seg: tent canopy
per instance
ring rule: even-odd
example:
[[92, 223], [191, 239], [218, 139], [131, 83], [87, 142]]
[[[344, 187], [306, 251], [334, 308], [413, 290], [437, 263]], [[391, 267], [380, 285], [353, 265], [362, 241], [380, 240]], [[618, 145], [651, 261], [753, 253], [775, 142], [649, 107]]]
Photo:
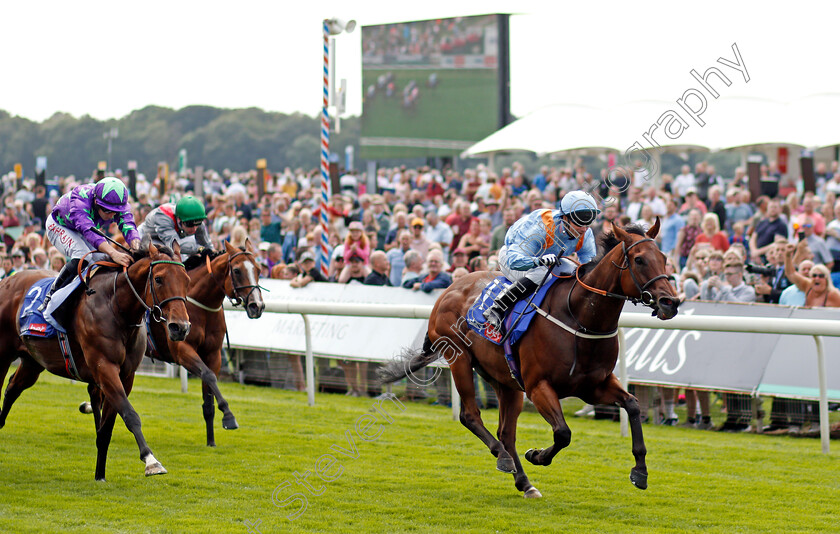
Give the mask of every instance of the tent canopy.
[[840, 133], [836, 126], [840, 120], [840, 94], [820, 94], [788, 102], [734, 96], [708, 99], [704, 110], [700, 100], [685, 102], [685, 108], [674, 101], [634, 101], [607, 108], [600, 108], [566, 104], [557, 104], [540, 109], [495, 132], [466, 150], [461, 157], [485, 157], [500, 153], [531, 152], [542, 155], [582, 150], [623, 153], [632, 147], [648, 149], [658, 146], [670, 151], [712, 151], [757, 147], [780, 146], [818, 148], [840, 144]]

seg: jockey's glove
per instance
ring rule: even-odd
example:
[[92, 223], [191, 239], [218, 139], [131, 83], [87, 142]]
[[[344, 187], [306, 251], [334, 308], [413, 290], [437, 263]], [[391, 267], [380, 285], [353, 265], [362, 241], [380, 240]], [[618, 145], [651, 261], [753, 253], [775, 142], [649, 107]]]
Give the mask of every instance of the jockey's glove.
[[554, 254], [547, 254], [538, 259], [538, 264], [547, 267], [553, 267], [557, 264], [558, 260], [557, 256]]

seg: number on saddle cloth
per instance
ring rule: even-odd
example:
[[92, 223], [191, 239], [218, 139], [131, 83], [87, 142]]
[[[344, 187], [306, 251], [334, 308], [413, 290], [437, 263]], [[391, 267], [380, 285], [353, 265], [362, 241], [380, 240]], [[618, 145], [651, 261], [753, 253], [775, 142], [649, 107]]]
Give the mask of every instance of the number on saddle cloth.
[[[501, 333], [496, 332], [485, 323], [484, 312], [492, 305], [499, 293], [513, 283], [503, 276], [498, 276], [495, 280], [486, 286], [467, 313], [467, 322], [470, 328], [483, 337], [497, 345], [501, 343], [502, 339]], [[537, 291], [532, 300], [528, 298], [517, 301], [512, 310], [508, 310], [505, 317], [504, 323], [508, 329], [518, 317], [522, 316], [511, 333], [507, 341], [512, 346], [519, 340], [526, 331], [535, 315], [533, 306], [526, 310], [529, 299], [534, 306], [540, 306], [550, 288], [559, 278], [551, 276], [542, 287]]]

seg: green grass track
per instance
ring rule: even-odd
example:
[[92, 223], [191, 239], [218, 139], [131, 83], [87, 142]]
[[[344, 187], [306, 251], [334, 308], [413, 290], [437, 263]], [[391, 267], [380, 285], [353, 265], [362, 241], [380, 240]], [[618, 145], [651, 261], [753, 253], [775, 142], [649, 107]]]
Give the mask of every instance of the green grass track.
[[[511, 476], [495, 471], [495, 461], [486, 448], [442, 407], [405, 402], [405, 412], [388, 405], [393, 422], [378, 426], [371, 411], [375, 400], [318, 394], [315, 407], [307, 407], [305, 394], [226, 383], [220, 385], [241, 426], [237, 431], [222, 431], [217, 415], [216, 448], [206, 448], [199, 397], [200, 383], [190, 380], [190, 394], [181, 395], [178, 380], [138, 377], [131, 400], [141, 417], [146, 440], [170, 474], [145, 478], [135, 442], [121, 421], [117, 421], [107, 467], [107, 483], [94, 482], [95, 446], [92, 417], [80, 414], [76, 406], [87, 397], [84, 386], [46, 375], [20, 397], [0, 435], [0, 532], [125, 533], [166, 532], [203, 533], [338, 532], [367, 533], [434, 532], [840, 532], [840, 443], [833, 441], [832, 455], [821, 455], [819, 440], [710, 432], [645, 425], [650, 487], [644, 492], [633, 487], [627, 478], [633, 464], [629, 438], [620, 438], [617, 423], [569, 418], [573, 443], [548, 467], [524, 466], [532, 481], [545, 498], [525, 501], [514, 487]], [[525, 412], [519, 421], [518, 450], [549, 445], [550, 429], [537, 413]], [[306, 509], [294, 520], [287, 519], [301, 501], [280, 509], [271, 499], [276, 487], [278, 503], [305, 489], [294, 480], [309, 470], [308, 481], [320, 495], [308, 495]], [[496, 410], [483, 412], [490, 429], [495, 432]], [[320, 457], [323, 476], [334, 479], [324, 483], [314, 475]], [[357, 421], [367, 427], [368, 442], [356, 433]], [[569, 414], [581, 405], [573, 400], [565, 406]], [[339, 459], [330, 467], [328, 453]]]

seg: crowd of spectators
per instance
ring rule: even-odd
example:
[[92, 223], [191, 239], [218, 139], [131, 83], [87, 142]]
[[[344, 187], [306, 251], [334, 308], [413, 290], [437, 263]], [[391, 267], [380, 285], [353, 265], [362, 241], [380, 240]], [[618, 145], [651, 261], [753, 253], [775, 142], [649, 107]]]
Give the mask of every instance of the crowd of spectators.
[[[224, 239], [239, 247], [248, 239], [260, 250], [264, 277], [290, 280], [293, 287], [302, 287], [312, 282], [353, 283], [399, 287], [406, 291], [431, 291], [449, 286], [453, 280], [472, 271], [495, 270], [506, 230], [522, 215], [541, 208], [557, 208], [564, 193], [579, 189], [595, 190], [604, 201], [601, 217], [592, 227], [596, 234], [608, 231], [612, 222], [650, 227], [658, 217], [663, 225], [656, 241], [666, 255], [672, 281], [682, 299], [837, 307], [840, 303], [840, 291], [835, 288], [840, 270], [840, 171], [837, 162], [817, 165], [817, 191], [803, 191], [802, 181], [782, 176], [773, 161], [761, 167], [762, 195], [752, 198], [743, 168], [730, 178], [721, 177], [711, 165], [683, 166], [679, 175], [649, 176], [642, 168], [609, 178], [606, 170], [594, 177], [580, 161], [570, 168], [544, 166], [531, 177], [518, 162], [497, 173], [481, 164], [465, 170], [396, 167], [379, 169], [375, 178], [376, 190], [367, 190], [365, 178], [349, 172], [340, 178], [341, 190], [333, 192], [327, 204], [329, 260], [328, 276], [321, 275], [318, 245], [321, 236], [318, 171], [286, 170], [268, 176], [264, 195], [258, 197], [257, 172], [206, 171], [202, 179], [211, 238], [218, 249]], [[27, 268], [60, 269], [64, 258], [42, 237], [45, 218], [59, 195], [93, 178], [58, 177], [50, 188], [36, 187], [31, 179], [18, 184], [9, 176], [3, 177], [2, 277]], [[137, 224], [162, 200], [173, 201], [194, 190], [194, 177], [189, 172], [169, 180], [164, 194], [159, 195], [159, 181], [138, 177], [133, 207]], [[688, 399], [700, 397], [699, 408], [690, 401], [688, 425], [708, 424], [708, 392], [689, 392]], [[745, 429], [744, 419], [726, 420], [732, 429]], [[665, 421], [672, 422], [674, 413], [664, 413]], [[737, 403], [735, 398], [725, 404], [729, 410]], [[772, 422], [781, 428], [781, 418]]]

